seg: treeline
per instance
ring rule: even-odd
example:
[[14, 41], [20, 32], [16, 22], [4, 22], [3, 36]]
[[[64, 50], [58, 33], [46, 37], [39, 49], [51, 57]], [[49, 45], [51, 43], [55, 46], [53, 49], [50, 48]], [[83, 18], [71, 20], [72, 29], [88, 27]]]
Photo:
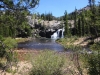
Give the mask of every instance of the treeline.
[[28, 21], [26, 17], [28, 15], [30, 15], [29, 9], [31, 9], [35, 7], [35, 6], [39, 4], [39, 0], [33, 0], [35, 1], [31, 0], [15, 0], [17, 1], [11, 0], [0, 0], [0, 36], [4, 38], [5, 37], [10, 37], [14, 38], [19, 37], [27, 37], [31, 35], [31, 28], [28, 24]]
[[18, 11], [13, 10], [15, 11], [5, 10], [3, 11], [1, 11], [0, 14], [1, 15], [0, 18], [0, 36], [5, 37], [13, 37], [14, 38], [20, 36], [21, 37], [25, 37], [29, 36], [31, 32], [31, 28], [28, 24], [27, 22], [26, 15], [29, 13], [26, 11], [20, 11], [22, 12]]
[[[66, 11], [65, 14], [63, 18], [63, 19], [65, 23], [65, 36], [69, 36], [74, 35], [81, 37], [82, 36], [87, 36], [96, 37], [100, 36], [100, 5], [99, 1], [98, 4], [95, 4], [95, 0], [93, 1], [89, 0], [89, 7], [88, 5], [89, 9], [87, 10], [82, 9], [80, 13], [76, 8], [75, 11], [73, 13], [69, 14], [68, 15]], [[67, 22], [69, 21], [67, 20], [73, 20], [74, 22], [74, 27], [71, 27], [71, 24]]]
[[53, 16], [53, 14], [49, 12], [50, 13], [43, 13], [41, 14], [37, 12], [38, 13], [34, 13], [30, 15], [33, 16], [33, 19], [40, 19], [49, 21], [56, 20], [60, 21], [61, 19], [61, 17], [57, 17]]

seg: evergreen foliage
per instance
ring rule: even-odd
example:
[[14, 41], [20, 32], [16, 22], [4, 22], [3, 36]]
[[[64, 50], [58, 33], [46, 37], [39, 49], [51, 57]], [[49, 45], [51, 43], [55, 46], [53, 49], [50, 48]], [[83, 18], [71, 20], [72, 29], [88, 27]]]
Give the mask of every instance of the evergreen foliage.
[[15, 47], [16, 49], [17, 43], [14, 38], [18, 37], [18, 36], [22, 37], [26, 37], [30, 36], [31, 32], [31, 27], [28, 25], [27, 18], [26, 18], [28, 14], [29, 16], [29, 9], [31, 9], [35, 7], [35, 6], [39, 4], [39, 0], [0, 0], [0, 59], [5, 58], [7, 61], [4, 67], [3, 71], [4, 71], [8, 68], [12, 66], [12, 62], [15, 61], [16, 61], [16, 54], [15, 56], [16, 52], [15, 54], [14, 49]]
[[69, 29], [68, 22], [68, 18], [67, 11], [65, 11], [65, 13], [63, 14], [65, 14], [64, 18], [65, 24], [65, 30], [64, 34], [65, 36], [69, 36]]
[[71, 13], [68, 14], [68, 19], [69, 21], [73, 20], [74, 22], [74, 28], [70, 28], [72, 33], [70, 34], [77, 36], [89, 36], [93, 37], [91, 38], [98, 37], [100, 36], [100, 3], [96, 4], [95, 5], [95, 0], [89, 0], [89, 5], [87, 6], [88, 8], [86, 11], [84, 8], [79, 10], [78, 11], [75, 7], [75, 11]]

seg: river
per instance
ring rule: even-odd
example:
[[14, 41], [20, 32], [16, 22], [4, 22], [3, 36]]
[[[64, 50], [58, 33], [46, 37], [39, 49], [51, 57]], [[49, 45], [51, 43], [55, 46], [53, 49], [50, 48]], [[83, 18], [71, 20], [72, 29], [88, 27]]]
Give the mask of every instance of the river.
[[57, 43], [56, 43], [54, 39], [43, 38], [39, 38], [37, 39], [33, 39], [30, 41], [25, 42], [21, 43], [18, 44], [18, 48], [22, 48], [36, 50], [43, 50], [47, 49], [57, 51], [64, 51], [65, 50], [64, 47]]

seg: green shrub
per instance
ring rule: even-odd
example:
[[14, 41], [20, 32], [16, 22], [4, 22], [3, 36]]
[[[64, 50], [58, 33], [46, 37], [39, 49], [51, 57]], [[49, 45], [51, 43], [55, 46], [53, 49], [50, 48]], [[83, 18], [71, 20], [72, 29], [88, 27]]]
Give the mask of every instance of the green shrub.
[[4, 57], [8, 60], [6, 61], [11, 61], [15, 58], [13, 58], [15, 53], [14, 54], [13, 50], [17, 45], [17, 44], [16, 40], [11, 38], [12, 37], [9, 37], [5, 39], [0, 45], [0, 57], [2, 58]]
[[[17, 63], [17, 53], [13, 51], [15, 50], [13, 50], [17, 45], [17, 43], [14, 38], [13, 40], [11, 37], [7, 37], [9, 38], [6, 38], [2, 41], [0, 43], [0, 58], [5, 58], [6, 60], [5, 62], [6, 64], [5, 68], [6, 66], [5, 70], [8, 69], [8, 71], [11, 71], [12, 66], [16, 61]], [[14, 63], [13, 64], [13, 62], [14, 62]], [[1, 64], [2, 64], [2, 63], [1, 62]], [[3, 66], [2, 65], [2, 67], [3, 67]]]
[[14, 55], [17, 54], [13, 52], [13, 50], [17, 45], [17, 44], [16, 40], [10, 37], [9, 37], [5, 39], [3, 43], [4, 43], [5, 46], [6, 56], [7, 61], [11, 61], [10, 62], [14, 60], [15, 60], [15, 59]]
[[58, 54], [52, 51], [45, 51], [41, 53], [40, 52], [39, 56], [34, 59], [33, 58], [32, 65], [33, 65], [32, 69], [30, 73], [30, 75], [62, 75], [62, 68], [64, 64], [64, 57], [60, 55], [62, 54]]
[[99, 75], [100, 73], [100, 53], [98, 54], [90, 54], [88, 58], [88, 66], [87, 64], [88, 68], [88, 71], [89, 75]]
[[94, 51], [99, 51], [100, 49], [100, 42], [96, 42], [98, 43], [94, 43], [94, 44], [90, 46], [90, 50], [91, 49]]
[[0, 42], [3, 38], [0, 34]]
[[16, 47], [17, 47], [17, 41], [16, 40], [11, 38], [12, 37], [9, 37], [5, 39], [3, 43], [7, 46], [6, 49], [12, 49]]
[[1, 42], [0, 44], [0, 58], [3, 58], [5, 56], [6, 52], [7, 51], [3, 48]]
[[96, 43], [90, 46], [91, 50], [92, 50], [92, 54], [88, 55], [88, 62], [87, 60], [88, 64], [88, 71], [89, 75], [100, 75], [100, 42]]

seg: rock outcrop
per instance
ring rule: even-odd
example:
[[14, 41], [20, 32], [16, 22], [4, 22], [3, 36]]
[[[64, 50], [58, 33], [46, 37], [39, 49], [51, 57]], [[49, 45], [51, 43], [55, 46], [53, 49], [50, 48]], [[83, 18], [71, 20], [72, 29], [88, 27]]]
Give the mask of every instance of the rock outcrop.
[[31, 16], [27, 16], [29, 25], [36, 30], [34, 32], [33, 34], [37, 35], [37, 34], [43, 37], [51, 38], [51, 35], [59, 29], [63, 28], [64, 26], [64, 22], [55, 20], [49, 21], [46, 20], [46, 21], [39, 19], [32, 19], [32, 17]]
[[32, 27], [36, 27], [34, 26], [39, 25], [46, 27], [44, 28], [52, 28], [52, 29], [56, 27], [56, 28], [60, 28], [60, 27], [64, 26], [64, 22], [55, 20], [50, 21], [44, 20], [46, 21], [39, 19], [32, 19], [32, 17], [31, 16], [27, 16], [29, 25]]

